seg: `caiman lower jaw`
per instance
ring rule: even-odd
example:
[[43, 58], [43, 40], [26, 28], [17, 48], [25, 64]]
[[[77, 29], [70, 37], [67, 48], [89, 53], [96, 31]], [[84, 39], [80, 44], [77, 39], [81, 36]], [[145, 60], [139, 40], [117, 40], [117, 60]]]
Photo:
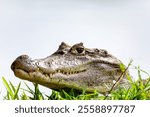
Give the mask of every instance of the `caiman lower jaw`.
[[[29, 73], [21, 69], [14, 69], [14, 72], [15, 76], [16, 76], [24, 80], [28, 80], [28, 81], [40, 84], [47, 87], [51, 89], [57, 90], [64, 89], [74, 89], [78, 91], [82, 91], [84, 90], [88, 92], [94, 92], [95, 90], [95, 89], [87, 87], [81, 86], [76, 83], [72, 82], [73, 83], [68, 83], [68, 82], [60, 78], [53, 78], [48, 75], [49, 74], [44, 74], [41, 72], [37, 71], [31, 72]], [[64, 73], [63, 75], [65, 75]]]
[[[73, 70], [67, 71], [58, 69], [52, 72], [47, 73], [43, 72], [39, 69], [38, 69], [34, 71], [29, 72], [29, 71], [21, 69], [15, 69], [13, 70], [15, 75], [20, 78], [23, 79], [27, 80], [31, 78], [36, 76], [36, 74], [41, 74], [41, 76], [39, 76], [39, 78], [43, 76], [48, 77], [51, 79], [55, 74], [60, 74], [66, 76], [78, 74], [86, 71], [86, 69], [83, 69], [79, 71], [75, 70]], [[35, 78], [34, 80], [36, 80]]]
[[[15, 75], [16, 76], [24, 80], [26, 80], [37, 83], [42, 84], [40, 83], [45, 83], [52, 82], [52, 80], [53, 78], [56, 82], [57, 80], [58, 79], [58, 81], [64, 78], [68, 78], [75, 75], [85, 72], [86, 72], [86, 70], [78, 71], [69, 71], [55, 70], [55, 72], [47, 73], [43, 73], [40, 69], [34, 70], [36, 71], [29, 72], [25, 70], [21, 69], [15, 69], [13, 70]], [[54, 77], [56, 76], [60, 76], [60, 78], [56, 78]], [[57, 84], [58, 86], [58, 83]]]

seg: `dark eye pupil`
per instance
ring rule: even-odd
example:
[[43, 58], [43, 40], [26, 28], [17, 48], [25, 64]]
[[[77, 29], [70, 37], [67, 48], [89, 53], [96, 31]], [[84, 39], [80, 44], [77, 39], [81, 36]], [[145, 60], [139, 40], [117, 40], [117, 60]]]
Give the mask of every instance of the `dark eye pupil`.
[[84, 48], [76, 48], [76, 49], [78, 53], [82, 53], [84, 50]]

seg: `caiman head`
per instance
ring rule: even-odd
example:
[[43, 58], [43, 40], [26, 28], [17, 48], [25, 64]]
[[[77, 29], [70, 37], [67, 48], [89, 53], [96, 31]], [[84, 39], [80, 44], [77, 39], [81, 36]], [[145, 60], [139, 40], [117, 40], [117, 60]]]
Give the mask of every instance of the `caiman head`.
[[[20, 56], [12, 63], [11, 68], [14, 72], [15, 76], [16, 76], [22, 79], [37, 83], [55, 90], [64, 89], [74, 89], [78, 91], [80, 91], [84, 90], [87, 92], [92, 92], [96, 90], [97, 91], [101, 93], [105, 93], [109, 91], [112, 87], [113, 85], [118, 79], [122, 73], [122, 70], [120, 69], [120, 65], [122, 62], [115, 57], [110, 54], [105, 50], [101, 49], [90, 49], [83, 47], [83, 43], [79, 43], [72, 46], [67, 45], [66, 43], [62, 42], [57, 51], [51, 55], [45, 58], [41, 59], [32, 59], [27, 55], [22, 55]], [[126, 77], [126, 75], [124, 75], [119, 82], [119, 86], [123, 87], [128, 85], [128, 81]]]

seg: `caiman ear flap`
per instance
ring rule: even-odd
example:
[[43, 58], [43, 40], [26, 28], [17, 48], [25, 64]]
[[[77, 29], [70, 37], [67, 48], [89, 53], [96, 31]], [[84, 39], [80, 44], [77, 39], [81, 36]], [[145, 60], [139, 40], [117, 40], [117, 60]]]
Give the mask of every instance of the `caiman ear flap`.
[[71, 46], [69, 46], [69, 45], [64, 42], [62, 42], [59, 47], [59, 51], [60, 49], [64, 49]]

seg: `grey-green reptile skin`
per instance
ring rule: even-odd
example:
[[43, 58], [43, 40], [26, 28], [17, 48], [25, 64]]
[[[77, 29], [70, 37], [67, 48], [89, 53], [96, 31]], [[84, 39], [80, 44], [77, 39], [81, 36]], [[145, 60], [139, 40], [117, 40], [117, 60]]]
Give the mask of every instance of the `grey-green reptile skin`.
[[[32, 59], [27, 55], [22, 55], [20, 56], [12, 63], [11, 68], [16, 76], [22, 79], [37, 83], [55, 90], [66, 89], [74, 89], [78, 91], [80, 91], [84, 90], [87, 92], [94, 92], [95, 90], [101, 93], [106, 93], [111, 89], [113, 85], [121, 75], [122, 74], [122, 70], [120, 68], [121, 61], [106, 51], [106, 50], [94, 48], [95, 49], [91, 49], [84, 47], [83, 43], [79, 43], [72, 46], [70, 46], [66, 43], [62, 42], [57, 51], [55, 52], [51, 55], [45, 58], [41, 59]], [[129, 74], [128, 71], [122, 77], [115, 89], [119, 87], [128, 87], [129, 83], [126, 75]]]

